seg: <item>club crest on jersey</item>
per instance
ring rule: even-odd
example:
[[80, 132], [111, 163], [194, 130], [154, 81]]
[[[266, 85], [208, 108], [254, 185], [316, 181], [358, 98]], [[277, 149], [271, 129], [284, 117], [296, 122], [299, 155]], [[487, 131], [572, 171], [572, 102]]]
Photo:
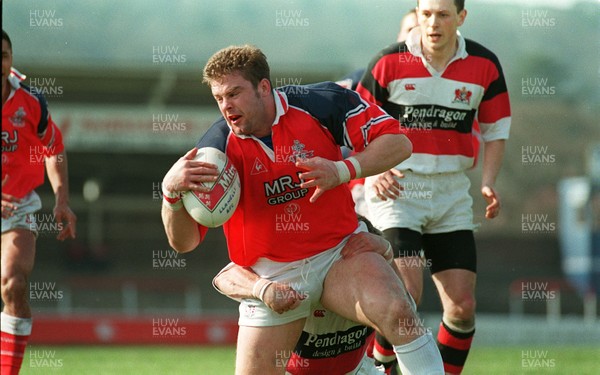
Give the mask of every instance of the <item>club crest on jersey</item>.
[[453, 101], [451, 102], [456, 103], [460, 103], [470, 105], [470, 101], [472, 96], [472, 92], [471, 91], [466, 89], [463, 85], [462, 89], [456, 89], [455, 92], [455, 96]]
[[292, 150], [292, 154], [290, 157], [290, 161], [294, 163], [298, 159], [304, 159], [311, 158], [315, 155], [313, 150], [304, 150], [305, 146], [305, 145], [298, 140], [294, 140], [294, 144], [291, 148]]
[[14, 127], [24, 127], [25, 124], [24, 119], [25, 115], [26, 117], [26, 113], [23, 107], [19, 107], [17, 110], [10, 119]]

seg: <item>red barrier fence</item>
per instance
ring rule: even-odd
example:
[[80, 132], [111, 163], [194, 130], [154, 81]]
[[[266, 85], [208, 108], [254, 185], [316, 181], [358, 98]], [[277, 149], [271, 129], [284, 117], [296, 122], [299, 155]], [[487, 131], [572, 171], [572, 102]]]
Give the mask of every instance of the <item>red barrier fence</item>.
[[238, 327], [236, 318], [225, 317], [180, 318], [172, 316], [134, 316], [110, 315], [35, 315], [33, 328], [29, 343], [50, 345], [99, 344], [122, 345], [133, 344], [168, 345], [176, 344], [189, 345], [222, 345], [235, 344], [237, 335]]

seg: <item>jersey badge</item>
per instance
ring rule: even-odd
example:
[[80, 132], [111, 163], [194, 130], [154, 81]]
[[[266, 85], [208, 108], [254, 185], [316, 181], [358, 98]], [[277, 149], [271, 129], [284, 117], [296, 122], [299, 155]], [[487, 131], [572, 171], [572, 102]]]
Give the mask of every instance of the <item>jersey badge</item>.
[[416, 89], [416, 85], [413, 83], [407, 83], [409, 84], [405, 84], [405, 86], [404, 86], [406, 91], [414, 91]]
[[304, 150], [305, 146], [306, 145], [302, 144], [299, 140], [294, 140], [294, 144], [291, 148], [292, 150], [292, 154], [290, 158], [290, 161], [296, 163], [294, 162], [298, 159], [304, 159], [311, 158], [315, 155], [313, 150]]
[[451, 102], [456, 103], [460, 103], [470, 105], [470, 101], [472, 94], [472, 92], [468, 90], [463, 85], [462, 89], [456, 89], [455, 92], [455, 96], [453, 101]]
[[24, 127], [25, 124], [24, 119], [25, 115], [26, 117], [26, 113], [23, 107], [19, 107], [17, 110], [10, 119], [14, 127]]

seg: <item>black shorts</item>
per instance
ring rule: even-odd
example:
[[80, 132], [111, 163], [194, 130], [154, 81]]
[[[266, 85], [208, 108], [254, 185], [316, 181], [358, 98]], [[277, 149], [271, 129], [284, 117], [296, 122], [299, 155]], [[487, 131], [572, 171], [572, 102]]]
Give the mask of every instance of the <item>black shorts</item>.
[[424, 234], [405, 228], [391, 228], [383, 231], [383, 235], [392, 245], [395, 257], [419, 256], [423, 255], [426, 260], [432, 274], [449, 269], [465, 269], [476, 273], [476, 249], [473, 232], [469, 230], [461, 230], [447, 233], [431, 234]]

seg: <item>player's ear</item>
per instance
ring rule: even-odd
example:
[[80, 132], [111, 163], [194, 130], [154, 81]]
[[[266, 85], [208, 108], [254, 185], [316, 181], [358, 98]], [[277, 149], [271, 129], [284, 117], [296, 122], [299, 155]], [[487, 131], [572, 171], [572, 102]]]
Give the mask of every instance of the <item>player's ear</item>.
[[458, 18], [459, 18], [458, 22], [458, 26], [462, 26], [464, 22], [467, 15], [467, 11], [465, 8], [458, 13]]
[[270, 81], [266, 78], [264, 78], [260, 81], [259, 81], [257, 89], [261, 96], [265, 94], [270, 94], [272, 90]]

